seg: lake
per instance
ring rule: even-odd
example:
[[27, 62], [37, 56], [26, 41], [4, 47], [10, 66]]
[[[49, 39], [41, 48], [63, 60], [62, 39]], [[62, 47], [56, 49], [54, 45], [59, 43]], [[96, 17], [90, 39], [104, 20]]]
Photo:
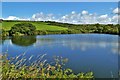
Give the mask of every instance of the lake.
[[49, 62], [53, 61], [53, 56], [60, 56], [64, 58], [68, 58], [68, 62], [66, 63], [65, 68], [70, 68], [72, 69], [74, 73], [85, 72], [91, 71], [94, 72], [94, 76], [97, 78], [110, 78], [112, 77], [117, 78], [118, 76], [118, 54], [119, 56], [118, 49], [118, 37], [117, 35], [99, 34], [67, 34], [65, 35], [49, 35], [31, 36], [28, 37], [28, 36], [12, 38], [8, 38], [3, 40], [2, 41], [0, 44], [0, 49], [2, 46], [2, 52], [4, 53], [8, 53], [8, 55], [14, 57], [21, 54], [25, 52], [26, 53], [25, 55], [26, 57], [30, 57], [32, 54], [34, 57], [33, 61], [34, 60], [36, 56], [40, 55], [41, 54], [48, 54], [43, 58], [45, 59]]

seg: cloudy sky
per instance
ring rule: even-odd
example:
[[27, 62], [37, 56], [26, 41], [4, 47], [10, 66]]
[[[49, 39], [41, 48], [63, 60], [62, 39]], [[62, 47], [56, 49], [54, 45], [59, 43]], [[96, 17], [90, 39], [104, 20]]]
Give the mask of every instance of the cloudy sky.
[[118, 14], [119, 12], [118, 7], [118, 3], [116, 2], [3, 2], [2, 5], [2, 18], [6, 20], [27, 20], [44, 21], [54, 21], [66, 23], [79, 24], [90, 24], [99, 23], [106, 24], [111, 23], [115, 24], [118, 23]]

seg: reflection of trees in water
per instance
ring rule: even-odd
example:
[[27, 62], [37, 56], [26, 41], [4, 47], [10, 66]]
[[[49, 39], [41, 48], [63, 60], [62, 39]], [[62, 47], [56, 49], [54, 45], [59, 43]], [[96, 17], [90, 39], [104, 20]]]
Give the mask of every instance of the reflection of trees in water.
[[0, 40], [0, 44], [4, 43], [2, 41], [4, 40]]
[[10, 38], [8, 37], [2, 37], [2, 39], [0, 39], [0, 44], [4, 44], [5, 40], [8, 40]]
[[29, 46], [35, 43], [36, 41], [36, 36], [16, 36], [18, 37], [14, 37], [11, 39], [13, 44], [15, 44], [21, 46]]

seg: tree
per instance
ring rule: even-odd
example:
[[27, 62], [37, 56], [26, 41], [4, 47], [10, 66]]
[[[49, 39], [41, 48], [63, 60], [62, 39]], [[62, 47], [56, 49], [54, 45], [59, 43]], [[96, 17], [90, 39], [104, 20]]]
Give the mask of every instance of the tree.
[[[19, 33], [19, 35], [35, 35], [36, 27], [32, 24], [31, 23], [19, 23], [14, 25], [13, 27], [11, 28], [11, 30], [9, 31], [10, 35], [15, 35], [16, 33]], [[18, 35], [18, 34], [17, 34]]]

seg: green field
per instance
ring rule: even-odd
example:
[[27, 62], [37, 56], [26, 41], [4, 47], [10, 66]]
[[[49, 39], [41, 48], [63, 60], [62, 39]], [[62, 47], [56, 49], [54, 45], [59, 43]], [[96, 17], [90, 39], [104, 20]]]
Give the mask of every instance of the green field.
[[[31, 21], [27, 22], [27, 23], [31, 23], [35, 26], [37, 30], [45, 30], [54, 31], [67, 30], [68, 28], [61, 27], [57, 26], [49, 25], [47, 23], [43, 22], [29, 22]], [[0, 22], [0, 30], [2, 26], [2, 29], [6, 30], [10, 30], [13, 25], [18, 23], [22, 23], [18, 21], [19, 22], [2, 22], [2, 25]]]
[[2, 29], [2, 23], [0, 23], [0, 29]]

